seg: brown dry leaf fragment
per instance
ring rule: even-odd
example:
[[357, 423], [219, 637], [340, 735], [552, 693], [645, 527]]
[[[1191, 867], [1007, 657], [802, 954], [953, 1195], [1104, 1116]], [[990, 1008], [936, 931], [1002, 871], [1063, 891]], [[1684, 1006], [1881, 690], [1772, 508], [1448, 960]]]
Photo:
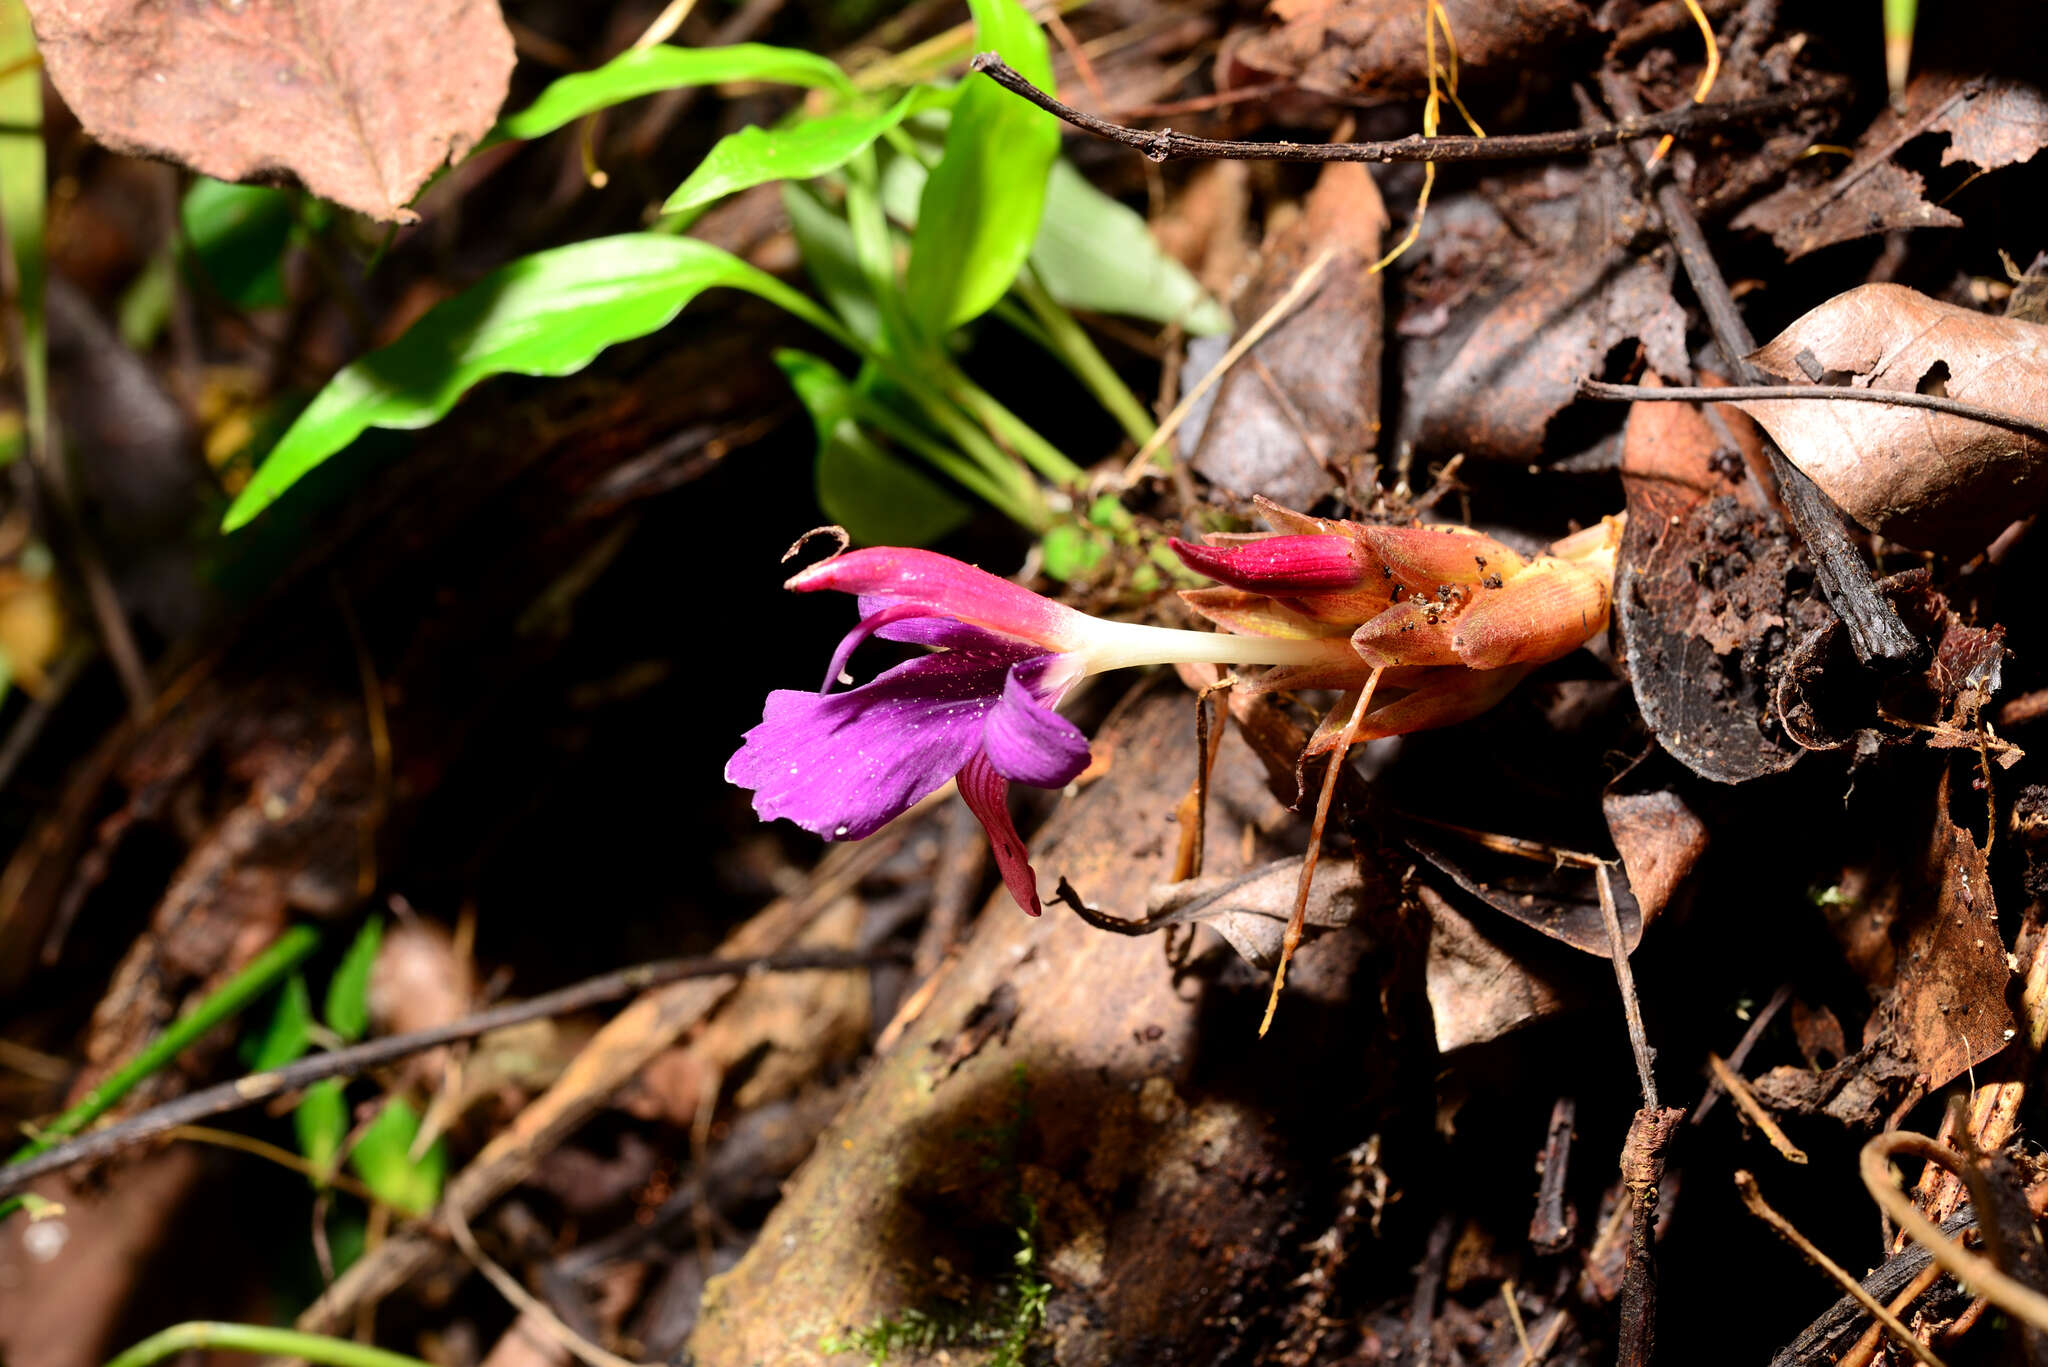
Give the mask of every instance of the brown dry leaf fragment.
[[[1612, 957], [1592, 870], [1575, 864], [1553, 864], [1463, 841], [1455, 843], [1429, 827], [1409, 822], [1402, 833], [1403, 842], [1465, 892], [1523, 925], [1598, 958]], [[1632, 953], [1640, 942], [1646, 922], [1625, 870], [1614, 870], [1610, 877], [1626, 949]]]
[[1314, 294], [1269, 332], [1220, 382], [1193, 457], [1194, 468], [1213, 483], [1246, 494], [1262, 494], [1288, 506], [1308, 507], [1349, 476], [1353, 462], [1373, 450], [1378, 432], [1383, 324], [1383, 278], [1368, 269], [1377, 258], [1388, 217], [1373, 179], [1364, 165], [1340, 164], [1325, 168], [1298, 218], [1268, 239], [1258, 272], [1236, 305], [1246, 323], [1263, 315], [1291, 287], [1308, 262], [1328, 248], [1336, 249]]
[[1971, 832], [1950, 815], [1952, 770], [1945, 770], [1937, 793], [1932, 828], [1919, 871], [1922, 887], [1933, 896], [1915, 898], [1913, 904], [1926, 908], [1908, 931], [1899, 955], [1895, 1031], [1933, 1091], [2003, 1049], [2015, 1025], [2004, 994], [2011, 974], [1986, 858]]
[[1788, 645], [1790, 625], [1812, 608], [1796, 558], [1796, 544], [1760, 492], [1763, 454], [1755, 428], [1731, 407], [1644, 402], [1633, 405], [1623, 433], [1622, 476], [1630, 512], [1617, 569], [1616, 610], [1631, 683], [1642, 715], [1664, 749], [1695, 772], [1718, 782], [1738, 782], [1787, 769], [1801, 754], [1771, 721], [1772, 684]]
[[514, 60], [513, 41], [494, 0], [297, 0], [293, 3], [166, 5], [147, 0], [29, 0], [38, 44], [54, 85], [91, 136], [123, 153], [172, 159], [214, 177], [231, 181], [291, 174], [315, 194], [379, 220], [411, 221], [405, 205], [440, 167], [468, 152], [490, 128], [506, 93]]
[[[1279, 860], [1245, 873], [1200, 878], [1156, 886], [1148, 900], [1146, 925], [1155, 927], [1204, 922], [1216, 930], [1237, 952], [1256, 968], [1269, 971], [1279, 962], [1282, 937], [1293, 910], [1301, 869], [1301, 857]], [[1365, 886], [1355, 866], [1345, 861], [1320, 860], [1308, 903], [1306, 923], [1311, 932], [1349, 925], [1359, 916]]]
[[1559, 1013], [1576, 1003], [1580, 995], [1559, 982], [1538, 973], [1532, 959], [1510, 951], [1432, 889], [1425, 886], [1416, 891], [1430, 917], [1431, 929], [1425, 968], [1425, 985], [1438, 1051], [1444, 1053], [1493, 1040], [1523, 1026]]
[[1573, 453], [1546, 449], [1552, 420], [1577, 401], [1580, 380], [1601, 375], [1611, 350], [1631, 340], [1641, 341], [1652, 369], [1671, 374], [1686, 373], [1685, 316], [1671, 294], [1672, 265], [1662, 253], [1637, 254], [1626, 245], [1640, 222], [1640, 209], [1618, 180], [1597, 166], [1577, 175], [1565, 172], [1523, 175], [1482, 195], [1457, 195], [1434, 209], [1423, 233], [1429, 259], [1412, 270], [1405, 290], [1410, 301], [1397, 329], [1407, 341], [1401, 367], [1411, 400], [1400, 442], [1430, 456], [1455, 454], [1525, 462]]
[[[1772, 434], [1789, 458], [1841, 507], [1868, 529], [1915, 548], [1973, 551], [2037, 506], [2048, 491], [2048, 443], [2036, 434], [1925, 410], [1858, 401], [1762, 400], [1738, 404]], [[1987, 315], [1948, 305], [1899, 285], [1871, 284], [1846, 291], [1808, 312], [1752, 355], [1751, 362], [1792, 384], [1810, 383], [1809, 372], [1843, 372], [1855, 388], [1938, 394], [2036, 422], [2048, 421], [2048, 326]]]
[[[1273, 0], [1268, 9], [1280, 27], [1246, 39], [1234, 52], [1222, 82], [1234, 86], [1280, 78], [1314, 93], [1333, 96], [1397, 98], [1426, 90], [1424, 6], [1419, 0]], [[1457, 44], [1460, 73], [1482, 78], [1489, 70], [1514, 72], [1590, 27], [1591, 13], [1579, 0], [1445, 0], [1444, 7]]]
[[1709, 845], [1708, 827], [1677, 792], [1667, 789], [1636, 793], [1610, 790], [1602, 797], [1602, 807], [1612, 837], [1645, 918], [1654, 920], [1690, 889], [1692, 877]]
[[1962, 219], [1925, 199], [1923, 179], [1890, 160], [1908, 141], [1925, 134], [1948, 133], [1952, 139], [1941, 160], [1945, 166], [1964, 161], [1986, 170], [2027, 161], [2048, 143], [2048, 104], [2037, 87], [2004, 77], [1967, 77], [1936, 71], [1919, 76], [1909, 88], [1903, 110], [1884, 109], [1859, 142], [1853, 160], [1830, 180], [1790, 184], [1753, 204], [1734, 220], [1734, 226], [1767, 232], [1791, 260], [1823, 247], [1893, 229], [1961, 226]]

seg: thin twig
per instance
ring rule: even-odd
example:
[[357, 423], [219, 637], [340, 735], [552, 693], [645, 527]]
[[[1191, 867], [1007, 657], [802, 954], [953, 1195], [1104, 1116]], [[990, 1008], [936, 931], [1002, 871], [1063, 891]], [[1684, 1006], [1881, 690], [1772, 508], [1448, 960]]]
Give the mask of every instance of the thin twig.
[[[1925, 658], [1925, 645], [1907, 629], [1891, 602], [1878, 591], [1872, 570], [1856, 544], [1844, 513], [1766, 436], [1763, 443], [1789, 517], [1814, 562], [1816, 576], [1829, 603], [1848, 630], [1853, 649], [1862, 663], [1902, 669]], [[1667, 175], [1655, 176], [1654, 197], [1669, 237], [1697, 297], [1732, 378], [1745, 385], [1772, 379], [1746, 359], [1757, 347], [1710, 250], [1686, 192]], [[1601, 89], [1612, 109], [1627, 118], [1640, 108], [1635, 92], [1617, 72], [1602, 72]]]
[[1292, 311], [1309, 293], [1334, 255], [1335, 248], [1326, 248], [1306, 266], [1281, 297], [1234, 342], [1219, 361], [1186, 393], [1132, 458], [1123, 472], [1122, 483], [1126, 488], [1138, 479], [1151, 459], [1173, 435], [1202, 396], [1228, 373], [1241, 358]]
[[1620, 923], [1607, 866], [1600, 863], [1595, 870], [1602, 916], [1608, 937], [1613, 965], [1623, 1005], [1628, 1034], [1638, 1072], [1645, 1110], [1661, 1109], [1653, 1069], [1653, 1052], [1648, 1044], [1624, 935]]
[[1847, 88], [1839, 84], [1818, 85], [1747, 101], [1716, 105], [1697, 105], [1590, 127], [1546, 133], [1486, 137], [1442, 136], [1350, 143], [1311, 143], [1206, 139], [1166, 130], [1143, 130], [1120, 125], [1064, 104], [1003, 63], [996, 53], [976, 55], [970, 68], [1071, 125], [1102, 138], [1139, 150], [1155, 162], [1183, 159], [1280, 161], [1314, 163], [1469, 162], [1568, 155], [1664, 134], [1688, 134], [1771, 117], [1839, 97]]
[[351, 1076], [427, 1050], [539, 1018], [563, 1015], [624, 999], [657, 986], [689, 979], [776, 972], [845, 970], [870, 966], [888, 956], [838, 950], [813, 950], [737, 959], [697, 958], [656, 961], [604, 975], [524, 1001], [487, 1010], [438, 1027], [386, 1037], [305, 1058], [287, 1066], [198, 1091], [57, 1146], [37, 1156], [0, 1169], [0, 1198], [13, 1194], [45, 1174], [105, 1156], [178, 1127], [293, 1092], [330, 1077]]
[[442, 1210], [443, 1222], [463, 1254], [513, 1306], [534, 1320], [564, 1348], [590, 1367], [638, 1367], [642, 1365], [607, 1351], [579, 1334], [481, 1250], [460, 1211], [450, 1205]]
[[1747, 1207], [1837, 1283], [1848, 1295], [1883, 1324], [1917, 1358], [1928, 1367], [1944, 1367], [1943, 1361], [1905, 1327], [1890, 1310], [1873, 1296], [1855, 1279], [1801, 1233], [1791, 1223], [1764, 1200], [1752, 1175], [1745, 1170], [1737, 1170], [1735, 1181]]
[[1770, 1143], [1790, 1162], [1804, 1164], [1809, 1162], [1809, 1156], [1786, 1136], [1773, 1117], [1756, 1098], [1741, 1075], [1718, 1055], [1709, 1053], [1708, 1062], [1716, 1078], [1741, 1111], [1765, 1136]]
[[[1758, 1010], [1734, 1048], [1726, 1057], [1729, 1067], [1740, 1069], [1770, 1023], [1789, 1000], [1793, 985], [1788, 981], [1779, 986], [1770, 999]], [[1689, 1123], [1698, 1124], [1714, 1107], [1721, 1094], [1721, 1089], [1717, 1080], [1710, 1078], [1700, 1100], [1689, 1118]]]
[[1910, 392], [1828, 385], [1750, 385], [1719, 387], [1649, 387], [1585, 379], [1580, 382], [1579, 392], [1586, 397], [1609, 400], [1695, 402], [1769, 401], [1780, 400], [1844, 400], [1923, 409], [2018, 431], [2048, 439], [2048, 423], [1942, 396]]

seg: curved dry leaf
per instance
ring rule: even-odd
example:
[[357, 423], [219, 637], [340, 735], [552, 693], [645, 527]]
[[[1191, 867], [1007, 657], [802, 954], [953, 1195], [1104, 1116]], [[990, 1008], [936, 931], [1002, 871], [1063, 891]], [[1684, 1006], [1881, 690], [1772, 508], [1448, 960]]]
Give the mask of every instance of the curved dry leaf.
[[1615, 607], [1631, 685], [1643, 719], [1666, 751], [1703, 777], [1725, 783], [1742, 782], [1789, 768], [1802, 753], [1772, 720], [1773, 683], [1811, 610], [1795, 542], [1763, 494], [1764, 455], [1755, 426], [1728, 405], [1639, 402], [1631, 406], [1624, 431], [1621, 470], [1629, 517], [1618, 564]]
[[1734, 226], [1768, 232], [1790, 260], [1830, 245], [1896, 229], [1962, 226], [1962, 219], [1926, 199], [1923, 178], [1891, 160], [1909, 141], [1926, 134], [1948, 133], [1951, 139], [1941, 158], [1944, 166], [1966, 161], [1986, 171], [2028, 160], [2048, 143], [2048, 103], [2034, 85], [2002, 77], [1967, 77], [1936, 70], [1914, 79], [1901, 109], [1886, 108], [1866, 130], [1851, 161], [1829, 180], [1794, 182], [1757, 201], [1734, 219]]
[[[2028, 432], [1920, 409], [1857, 401], [1753, 400], [1736, 405], [1766, 428], [1792, 462], [1859, 523], [1907, 546], [1974, 551], [2048, 496], [2048, 442]], [[1840, 372], [1855, 387], [1906, 393], [1937, 393], [2037, 423], [2048, 421], [2048, 326], [1986, 315], [1936, 301], [1902, 286], [1875, 283], [1850, 290], [1809, 311], [1748, 359], [1792, 384]]]
[[296, 0], [292, 3], [159, 4], [152, 0], [27, 0], [39, 46], [53, 83], [91, 136], [123, 153], [171, 159], [225, 181], [293, 175], [315, 194], [378, 219], [408, 221], [405, 205], [436, 170], [468, 150], [489, 130], [506, 93], [514, 58], [513, 42], [494, 0]]

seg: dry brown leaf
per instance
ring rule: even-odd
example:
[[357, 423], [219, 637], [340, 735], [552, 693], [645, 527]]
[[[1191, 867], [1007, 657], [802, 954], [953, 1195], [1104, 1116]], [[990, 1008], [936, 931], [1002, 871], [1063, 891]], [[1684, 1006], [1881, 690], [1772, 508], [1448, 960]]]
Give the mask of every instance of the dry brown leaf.
[[1211, 482], [1245, 494], [1260, 493], [1290, 506], [1306, 507], [1325, 495], [1354, 461], [1374, 448], [1378, 432], [1383, 326], [1383, 277], [1368, 272], [1378, 255], [1388, 215], [1367, 167], [1342, 163], [1325, 169], [1305, 202], [1303, 215], [1268, 239], [1259, 269], [1236, 308], [1246, 325], [1263, 315], [1290, 288], [1307, 264], [1327, 247], [1336, 249], [1314, 294], [1259, 342], [1219, 384], [1192, 463]]
[[1603, 167], [1517, 175], [1433, 205], [1403, 291], [1407, 303], [1397, 327], [1406, 402], [1395, 445], [1440, 458], [1455, 454], [1525, 463], [1575, 454], [1558, 448], [1552, 429], [1561, 414], [1579, 400], [1579, 382], [1603, 374], [1611, 353], [1624, 343], [1639, 342], [1652, 368], [1668, 375], [1686, 372], [1685, 315], [1671, 294], [1672, 262], [1663, 252], [1640, 253], [1630, 245], [1643, 220], [1632, 190]]
[[[1303, 862], [1297, 855], [1243, 873], [1204, 877], [1157, 886], [1148, 899], [1146, 925], [1157, 927], [1195, 923], [1208, 923], [1253, 967], [1270, 971], [1279, 961], [1284, 930], [1291, 917]], [[1313, 931], [1350, 925], [1359, 915], [1366, 889], [1354, 863], [1320, 860], [1308, 903], [1306, 925]]]
[[149, 0], [28, 0], [40, 51], [56, 88], [92, 137], [124, 153], [168, 158], [225, 181], [293, 175], [313, 193], [380, 220], [410, 221], [405, 205], [436, 170], [473, 147], [491, 126], [508, 89], [514, 47], [495, 0], [296, 0], [291, 4], [162, 4]]
[[1937, 70], [1918, 77], [1909, 88], [1903, 110], [1884, 109], [1859, 142], [1853, 160], [1831, 179], [1790, 184], [1756, 202], [1735, 219], [1735, 226], [1768, 232], [1791, 260], [1829, 245], [1895, 229], [1962, 226], [1960, 217], [1925, 199], [1925, 184], [1917, 173], [1901, 168], [1891, 159], [1907, 142], [1925, 134], [1948, 133], [1952, 139], [1942, 158], [1943, 166], [1965, 161], [1986, 171], [2028, 160], [2048, 143], [2048, 103], [2035, 86], [2003, 77], [1965, 77]]
[[[1235, 51], [1224, 79], [1234, 86], [1278, 77], [1323, 95], [1396, 97], [1419, 93], [1426, 88], [1424, 10], [1420, 0], [1274, 0], [1269, 8], [1280, 27], [1247, 39]], [[1584, 31], [1592, 21], [1588, 7], [1577, 0], [1444, 0], [1462, 71], [1480, 75], [1491, 69], [1519, 71], [1540, 54]]]
[[1640, 401], [1631, 407], [1623, 435], [1622, 476], [1630, 513], [1618, 567], [1616, 610], [1631, 683], [1643, 718], [1666, 751], [1700, 775], [1718, 782], [1740, 782], [1787, 769], [1801, 754], [1772, 721], [1771, 690], [1806, 601], [1804, 573], [1797, 574], [1796, 544], [1763, 494], [1764, 454], [1754, 425], [1730, 407]]
[[1530, 958], [1512, 952], [1429, 887], [1421, 885], [1416, 892], [1430, 916], [1431, 927], [1424, 981], [1439, 1053], [1487, 1042], [1574, 1005], [1578, 994], [1537, 972]]
[[[1771, 433], [1790, 459], [1863, 526], [1908, 546], [1973, 552], [2037, 506], [2048, 489], [2048, 444], [2036, 434], [1921, 409], [1859, 401], [1757, 400], [1738, 404]], [[1810, 375], [1841, 371], [1854, 387], [1905, 393], [1935, 393], [2039, 423], [2048, 420], [2048, 326], [1976, 313], [1889, 283], [1848, 290], [1805, 314], [1749, 358], [1753, 363], [1790, 383], [1811, 383]]]

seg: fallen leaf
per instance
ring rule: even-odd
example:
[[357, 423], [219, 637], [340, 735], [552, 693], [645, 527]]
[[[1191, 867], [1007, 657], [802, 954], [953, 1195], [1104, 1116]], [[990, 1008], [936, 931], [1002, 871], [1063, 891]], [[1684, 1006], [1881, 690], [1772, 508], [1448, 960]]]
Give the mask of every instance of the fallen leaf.
[[[1417, 0], [1273, 0], [1268, 10], [1280, 26], [1244, 40], [1232, 53], [1221, 83], [1232, 86], [1280, 78], [1319, 95], [1392, 98], [1420, 93], [1426, 88], [1424, 6]], [[1589, 28], [1591, 13], [1579, 0], [1447, 0], [1444, 5], [1462, 73], [1476, 75], [1492, 70], [1519, 73], [1543, 54]]]
[[1289, 506], [1307, 507], [1326, 495], [1355, 461], [1375, 447], [1378, 432], [1383, 326], [1383, 278], [1368, 271], [1380, 252], [1387, 214], [1369, 170], [1361, 164], [1335, 164], [1323, 170], [1299, 217], [1269, 238], [1257, 273], [1236, 306], [1240, 324], [1247, 327], [1286, 293], [1309, 262], [1325, 249], [1335, 249], [1314, 293], [1252, 348], [1219, 383], [1193, 458], [1194, 468], [1211, 482], [1240, 493], [1265, 495]]
[[1951, 140], [1942, 157], [1943, 166], [1965, 161], [1985, 171], [2030, 160], [2048, 141], [2048, 102], [2034, 85], [2004, 77], [1968, 77], [1936, 70], [1914, 79], [1901, 109], [1885, 108], [1860, 139], [1853, 159], [1832, 178], [1791, 183], [1743, 210], [1733, 226], [1767, 232], [1791, 260], [1829, 245], [1896, 229], [1962, 226], [1960, 217], [1926, 200], [1923, 178], [1891, 160], [1908, 142], [1925, 134], [1949, 133]]
[[[1546, 862], [1464, 841], [1454, 846], [1433, 829], [1411, 821], [1402, 831], [1402, 841], [1468, 894], [1535, 931], [1599, 958], [1611, 958], [1611, 946], [1601, 910], [1594, 871], [1579, 864]], [[1629, 882], [1626, 869], [1612, 871], [1611, 883], [1625, 949], [1632, 953], [1641, 941], [1646, 919]]]
[[1795, 541], [1762, 493], [1763, 452], [1755, 429], [1741, 413], [1727, 406], [1642, 402], [1632, 405], [1623, 434], [1622, 475], [1629, 516], [1617, 568], [1616, 613], [1632, 688], [1645, 721], [1665, 751], [1704, 777], [1726, 784], [1788, 769], [1802, 754], [1772, 717], [1775, 681], [1794, 638], [1791, 628], [1813, 609]]
[[1648, 920], [1666, 912], [1686, 892], [1710, 841], [1707, 826], [1676, 791], [1665, 788], [1640, 793], [1610, 790], [1602, 798], [1603, 811], [1632, 889]]
[[[1296, 899], [1302, 861], [1297, 855], [1239, 874], [1203, 877], [1156, 887], [1149, 898], [1145, 926], [1149, 929], [1192, 923], [1208, 923], [1252, 966], [1269, 971], [1279, 962], [1282, 939]], [[1352, 924], [1359, 914], [1365, 886], [1354, 864], [1346, 861], [1320, 860], [1308, 901], [1306, 925], [1313, 932]]]
[[[1921, 409], [1858, 401], [1757, 400], [1738, 404], [1767, 430], [1791, 460], [1862, 526], [1916, 548], [1975, 551], [2048, 496], [2048, 441], [2033, 433]], [[1870, 284], [1841, 293], [1802, 316], [1748, 359], [1794, 385], [1839, 371], [1856, 388], [1905, 393], [1935, 393], [2037, 422], [2048, 421], [2048, 326], [1976, 313], [1892, 284]]]
[[28, 0], [39, 47], [53, 84], [91, 136], [120, 152], [170, 159], [225, 181], [293, 175], [315, 194], [383, 221], [411, 221], [405, 205], [439, 168], [464, 154], [489, 131], [505, 96], [514, 60], [513, 41], [494, 0], [380, 0], [298, 0], [294, 3], [166, 5], [146, 0]]
[[1918, 875], [1926, 895], [1913, 899], [1921, 911], [1908, 930], [1899, 957], [1895, 1030], [1934, 1091], [2003, 1049], [2015, 1024], [2004, 995], [2011, 973], [1985, 854], [1970, 831], [1951, 816], [1952, 769], [1945, 769], [1936, 794], [1932, 826]]
[[1601, 375], [1611, 350], [1639, 340], [1653, 369], [1669, 374], [1686, 373], [1685, 316], [1671, 294], [1672, 263], [1661, 250], [1640, 254], [1628, 246], [1642, 215], [1630, 192], [1602, 168], [1530, 175], [1434, 206], [1422, 232], [1425, 255], [1403, 283], [1408, 303], [1397, 329], [1404, 341], [1400, 366], [1409, 399], [1398, 442], [1427, 454], [1532, 462], [1560, 454], [1548, 439], [1553, 421], [1577, 400], [1580, 380]]
[[1417, 894], [1430, 916], [1431, 928], [1425, 971], [1425, 985], [1439, 1054], [1483, 1043], [1543, 1018], [1559, 1013], [1575, 1003], [1578, 995], [1536, 971], [1530, 960], [1510, 952], [1435, 891], [1425, 886]]

